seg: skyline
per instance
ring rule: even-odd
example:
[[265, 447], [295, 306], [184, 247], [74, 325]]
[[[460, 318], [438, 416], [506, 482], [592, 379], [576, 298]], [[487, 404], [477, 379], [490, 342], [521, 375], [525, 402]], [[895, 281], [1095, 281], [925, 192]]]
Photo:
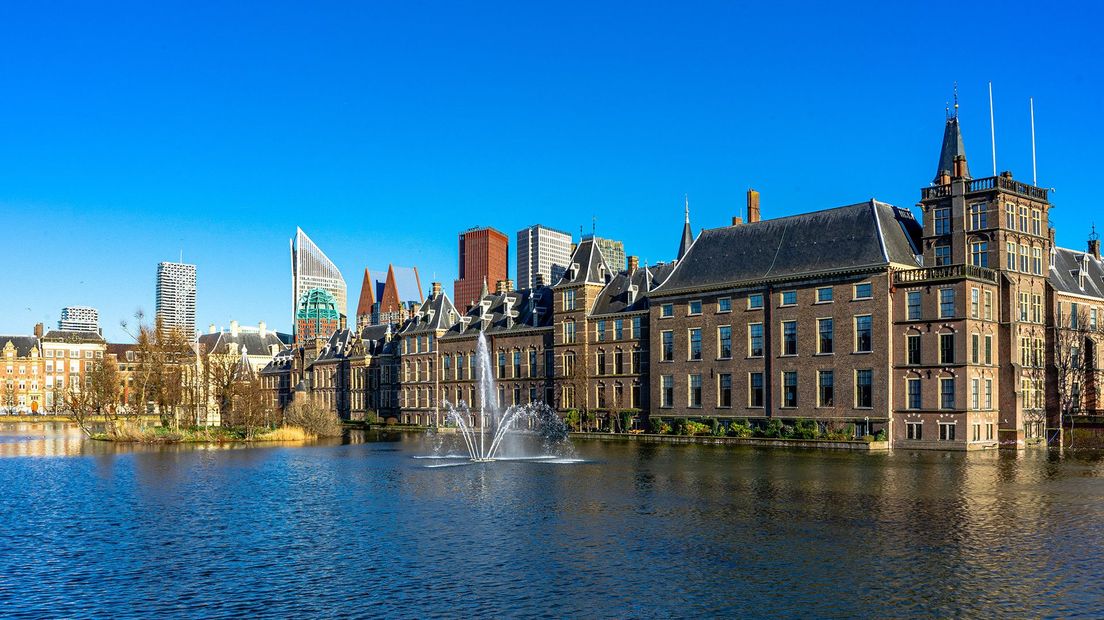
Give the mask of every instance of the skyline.
[[[624, 241], [628, 253], [650, 263], [675, 258], [683, 216], [683, 195], [689, 194], [693, 232], [725, 225], [743, 211], [746, 188], [761, 190], [764, 219], [876, 199], [911, 208], [934, 173], [946, 105], [957, 80], [966, 150], [974, 177], [990, 176], [988, 81], [993, 80], [998, 168], [1031, 182], [1028, 96], [1035, 98], [1039, 185], [1057, 188], [1053, 218], [1060, 246], [1082, 249], [1094, 218], [1093, 174], [1099, 158], [1092, 147], [1103, 139], [1101, 70], [1078, 60], [1100, 56], [1087, 12], [1057, 7], [1031, 32], [1048, 46], [992, 49], [987, 37], [969, 37], [933, 52], [930, 11], [871, 6], [853, 16], [808, 10], [809, 21], [771, 19], [772, 8], [715, 6], [690, 10], [580, 8], [587, 19], [538, 13], [536, 8], [483, 9], [383, 7], [355, 14], [331, 9], [269, 15], [243, 8], [184, 9], [170, 16], [137, 5], [125, 14], [77, 9], [57, 18], [11, 12], [12, 36], [0, 44], [5, 57], [26, 60], [6, 67], [17, 96], [0, 103], [11, 148], [0, 154], [0, 212], [31, 224], [1, 284], [24, 294], [0, 316], [0, 333], [30, 333], [35, 323], [55, 324], [64, 305], [95, 306], [108, 340], [126, 340], [118, 323], [139, 307], [153, 315], [156, 263], [179, 260], [198, 265], [197, 326], [258, 323], [291, 333], [286, 240], [299, 225], [332, 257], [356, 296], [364, 267], [391, 263], [417, 266], [424, 282], [450, 283], [456, 276], [455, 235], [472, 226], [492, 226], [508, 234], [537, 223], [578, 235], [597, 216], [597, 235]], [[962, 6], [953, 19], [997, 29], [1018, 27], [1025, 7], [996, 12]], [[511, 242], [510, 276], [516, 279], [516, 246]]]

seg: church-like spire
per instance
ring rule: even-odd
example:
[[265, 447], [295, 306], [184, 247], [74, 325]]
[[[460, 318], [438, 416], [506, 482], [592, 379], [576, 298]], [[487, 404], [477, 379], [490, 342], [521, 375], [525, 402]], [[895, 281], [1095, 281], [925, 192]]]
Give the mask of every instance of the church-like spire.
[[690, 224], [688, 198], [688, 194], [685, 198], [685, 219], [679, 251], [677, 257], [680, 261], [682, 259], [690, 247], [694, 240]]
[[488, 284], [486, 276], [484, 276], [480, 296], [480, 300], [486, 298], [489, 294]]
[[956, 84], [954, 98], [954, 108], [953, 115], [948, 108], [948, 113], [942, 145], [938, 164], [937, 173], [933, 182], [940, 185], [945, 184], [946, 178], [970, 178], [958, 115], [959, 108]]

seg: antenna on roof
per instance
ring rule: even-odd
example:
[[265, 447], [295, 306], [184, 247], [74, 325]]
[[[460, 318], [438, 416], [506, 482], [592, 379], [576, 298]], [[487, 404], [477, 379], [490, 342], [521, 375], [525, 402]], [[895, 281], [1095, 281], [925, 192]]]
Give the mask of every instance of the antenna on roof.
[[688, 224], [689, 222], [689, 211], [688, 198], [688, 194], [684, 194], [685, 206], [685, 220]]
[[1036, 154], [1035, 131], [1034, 116], [1033, 97], [1029, 98], [1031, 126], [1032, 152], [1033, 185], [1037, 185]]
[[995, 130], [993, 106], [992, 83], [990, 80], [989, 85], [989, 94], [990, 114], [991, 136], [992, 155], [993, 173], [993, 177], [997, 176], [997, 170], [995, 146]]
[[957, 120], [958, 115], [958, 111], [959, 105], [958, 101], [957, 84], [957, 80], [954, 83], [954, 116]]

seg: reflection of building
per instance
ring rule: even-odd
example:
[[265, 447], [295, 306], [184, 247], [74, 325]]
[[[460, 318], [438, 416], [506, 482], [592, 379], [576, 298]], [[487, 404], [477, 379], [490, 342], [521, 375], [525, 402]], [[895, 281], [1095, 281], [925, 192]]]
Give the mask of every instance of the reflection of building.
[[156, 294], [156, 314], [164, 329], [178, 330], [187, 336], [189, 340], [194, 340], [196, 333], [196, 266], [191, 264], [163, 262], [158, 264]]
[[459, 235], [459, 277], [454, 284], [454, 300], [458, 310], [465, 311], [480, 298], [480, 292], [485, 285], [494, 286], [498, 281], [508, 279], [508, 238], [495, 228], [472, 228]]
[[533, 225], [517, 232], [517, 287], [523, 290], [542, 285], [551, 285], [558, 281], [564, 273], [572, 252], [572, 239], [570, 234], [540, 225]]
[[386, 273], [385, 278], [381, 280], [372, 276], [372, 270], [365, 269], [357, 310], [356, 323], [358, 329], [368, 325], [399, 323], [409, 317], [413, 308], [422, 303], [423, 295], [417, 268], [397, 267], [390, 264], [385, 272], [377, 270], [375, 274]]
[[591, 235], [584, 235], [581, 239], [593, 240], [594, 244], [599, 248], [607, 263], [614, 272], [618, 272], [626, 268], [626, 255], [623, 242], [615, 240], [598, 237]]
[[62, 309], [61, 314], [61, 318], [58, 324], [58, 329], [62, 330], [77, 331], [100, 331], [98, 320], [98, 311], [94, 308], [82, 306], [69, 306]]
[[316, 338], [327, 338], [342, 327], [342, 316], [338, 311], [337, 301], [327, 290], [320, 288], [314, 288], [305, 292], [300, 301], [295, 314], [295, 340], [301, 342], [307, 342]]
[[41, 329], [36, 328], [37, 335], [0, 335], [0, 389], [0, 412], [9, 413], [36, 413], [42, 411], [45, 393], [44, 389], [45, 375], [40, 341]]
[[347, 315], [346, 303], [347, 295], [346, 283], [337, 267], [311, 240], [301, 229], [297, 227], [295, 238], [291, 240], [292, 282], [292, 300], [293, 320], [298, 324], [297, 315], [304, 300], [304, 295], [313, 289], [322, 289], [332, 297], [336, 311], [341, 318]]

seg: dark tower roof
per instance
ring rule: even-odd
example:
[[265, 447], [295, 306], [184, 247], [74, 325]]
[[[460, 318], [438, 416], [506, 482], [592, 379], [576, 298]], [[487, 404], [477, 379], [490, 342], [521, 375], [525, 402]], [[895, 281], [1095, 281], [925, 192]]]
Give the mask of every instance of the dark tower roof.
[[688, 199], [687, 200], [685, 211], [685, 220], [679, 249], [677, 259], [681, 260], [689, 249], [694, 240], [690, 224], [689, 214]]
[[947, 119], [945, 129], [939, 160], [937, 171], [934, 182], [939, 183], [942, 176], [956, 177], [954, 161], [959, 156], [963, 158], [962, 173], [962, 178], [971, 178], [965, 161], [966, 157], [962, 135], [957, 114], [957, 102], [955, 114]]

